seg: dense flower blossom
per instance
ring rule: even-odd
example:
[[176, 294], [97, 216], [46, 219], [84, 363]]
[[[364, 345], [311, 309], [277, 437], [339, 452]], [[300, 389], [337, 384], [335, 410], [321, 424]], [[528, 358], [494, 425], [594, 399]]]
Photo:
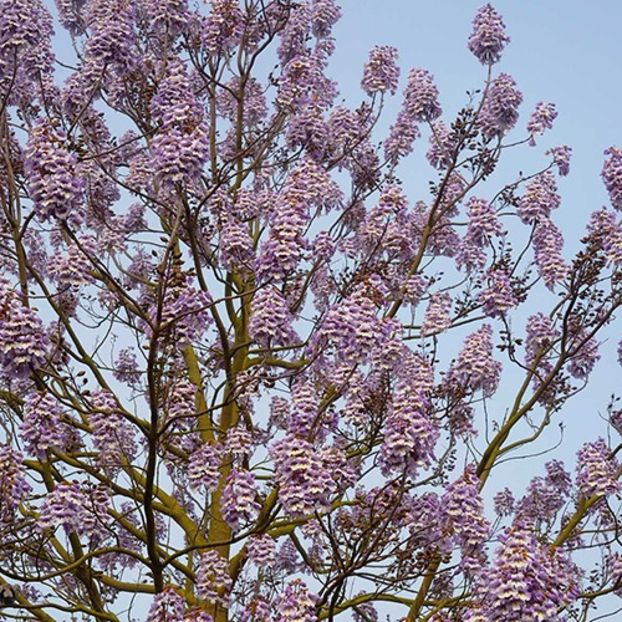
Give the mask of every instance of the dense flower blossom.
[[147, 614], [147, 622], [179, 622], [183, 617], [185, 606], [185, 600], [171, 587], [166, 587], [163, 591], [155, 596]]
[[323, 170], [310, 158], [304, 158], [288, 177], [281, 191], [274, 200], [270, 215], [270, 235], [261, 248], [257, 263], [257, 270], [262, 279], [281, 279], [297, 267], [303, 250], [309, 244], [304, 237], [305, 230], [312, 212], [329, 211], [340, 204], [342, 197], [342, 192], [327, 172]]
[[25, 164], [29, 189], [34, 202], [34, 208], [40, 218], [44, 220], [55, 218], [78, 224], [82, 221], [81, 206], [83, 194], [83, 184], [78, 173], [77, 155], [69, 150], [66, 143], [66, 136], [47, 122], [41, 121], [32, 129], [27, 146]]
[[198, 564], [196, 576], [196, 586], [198, 595], [202, 598], [209, 601], [220, 603], [224, 606], [228, 604], [229, 593], [232, 583], [229, 573], [227, 560], [219, 553], [215, 549], [210, 549], [202, 553]]
[[0, 98], [12, 104], [22, 101], [26, 103], [32, 99], [33, 95], [40, 92], [41, 85], [45, 88], [49, 86], [54, 57], [51, 50], [51, 38], [53, 33], [52, 18], [44, 3], [40, 0], [1, 0], [0, 5]]
[[138, 364], [134, 351], [130, 348], [123, 348], [119, 352], [114, 364], [113, 376], [120, 381], [128, 384], [133, 387], [137, 386], [140, 382], [142, 376]]
[[75, 482], [60, 482], [45, 498], [38, 521], [40, 528], [45, 529], [61, 526], [68, 532], [81, 533], [83, 526], [84, 511], [87, 506], [87, 498], [79, 483]]
[[479, 300], [483, 307], [484, 313], [490, 317], [495, 317], [503, 315], [513, 308], [517, 306], [518, 302], [514, 293], [510, 277], [503, 268], [493, 268], [487, 272], [487, 287], [480, 293]]
[[267, 534], [249, 536], [247, 543], [247, 553], [250, 560], [258, 567], [270, 567], [274, 565], [276, 557], [276, 544], [274, 539]]
[[484, 135], [489, 138], [504, 134], [514, 127], [518, 119], [518, 108], [524, 99], [521, 93], [517, 88], [514, 79], [506, 73], [502, 73], [491, 83], [481, 108], [479, 119], [479, 124]]
[[394, 163], [411, 152], [413, 142], [420, 134], [417, 124], [421, 122], [430, 122], [439, 117], [442, 111], [438, 102], [438, 90], [433, 81], [432, 75], [425, 69], [414, 68], [409, 71], [408, 81], [405, 89], [403, 102], [395, 123], [391, 128], [389, 135], [384, 144], [385, 156], [388, 161]]
[[24, 378], [33, 370], [44, 365], [50, 346], [50, 341], [44, 330], [41, 320], [33, 309], [23, 306], [17, 294], [8, 287], [8, 283], [0, 278], [0, 363], [6, 375], [10, 377]]
[[188, 466], [188, 479], [191, 485], [196, 488], [203, 487], [208, 490], [215, 490], [218, 486], [220, 475], [219, 469], [221, 462], [222, 452], [220, 447], [206, 443], [204, 443], [190, 455]]
[[527, 127], [528, 132], [530, 133], [532, 144], [536, 144], [533, 138], [534, 134], [543, 134], [547, 129], [551, 129], [553, 125], [553, 122], [557, 116], [556, 105], [552, 103], [538, 102], [528, 122]]
[[616, 210], [622, 210], [622, 149], [612, 146], [605, 150], [604, 154], [607, 156], [604, 162], [601, 175], [610, 198], [611, 204]]
[[166, 188], [171, 188], [178, 184], [190, 185], [197, 180], [209, 153], [208, 131], [206, 125], [201, 124], [189, 132], [183, 132], [178, 128], [170, 128], [157, 134], [151, 144], [151, 154], [154, 169], [157, 173], [157, 177]]
[[239, 42], [243, 32], [243, 15], [237, 0], [211, 0], [211, 10], [201, 25], [200, 34], [202, 42], [207, 52], [211, 54], [229, 53]]
[[188, 5], [188, 0], [159, 0], [157, 1], [147, 0], [141, 4], [149, 24], [150, 31], [162, 39], [173, 38], [184, 31], [189, 18]]
[[603, 208], [592, 213], [588, 224], [587, 231], [591, 238], [595, 240], [606, 254], [608, 260], [616, 264], [622, 263], [622, 221], [614, 211]]
[[472, 465], [468, 466], [463, 476], [449, 486], [441, 501], [441, 506], [443, 510], [443, 518], [457, 543], [461, 548], [463, 556], [461, 562], [462, 567], [469, 571], [475, 571], [481, 566], [484, 553], [484, 544], [488, 538], [490, 526], [483, 514], [484, 507], [479, 491], [479, 480]]
[[408, 385], [402, 385], [396, 390], [391, 407], [385, 423], [384, 437], [380, 455], [380, 462], [382, 469], [385, 474], [392, 472], [406, 472], [413, 476], [419, 466], [429, 464], [433, 457], [433, 453], [439, 434], [438, 429], [430, 414], [429, 407], [429, 402], [422, 392]]
[[340, 18], [342, 14], [341, 8], [332, 0], [314, 0], [310, 4], [310, 24], [312, 34], [318, 39], [322, 39], [330, 37], [332, 28]]
[[316, 600], [309, 590], [304, 582], [300, 579], [295, 579], [287, 584], [276, 605], [277, 615], [275, 622], [317, 622], [317, 617], [315, 614], [315, 608]]
[[26, 495], [30, 493], [32, 489], [25, 477], [21, 464], [23, 459], [21, 455], [8, 444], [0, 443], [0, 522], [4, 523], [12, 521], [14, 513], [18, 506]]
[[561, 145], [552, 148], [546, 151], [546, 155], [550, 155], [552, 157], [553, 163], [558, 169], [559, 176], [564, 176], [568, 175], [570, 166], [570, 161], [572, 150], [569, 146]]
[[457, 253], [456, 260], [459, 267], [470, 271], [476, 268], [482, 268], [486, 261], [486, 253], [485, 249], [491, 238], [503, 234], [503, 229], [494, 206], [484, 199], [471, 197], [467, 203], [468, 215], [468, 222], [467, 231]]
[[370, 96], [376, 93], [390, 92], [391, 94], [395, 94], [399, 78], [400, 70], [396, 63], [398, 58], [398, 52], [396, 48], [384, 45], [386, 46], [376, 46], [370, 51], [368, 61], [364, 69], [364, 73], [361, 85], [364, 91]]
[[365, 359], [374, 343], [376, 338], [375, 332], [378, 320], [376, 314], [378, 309], [362, 287], [357, 289], [340, 304], [335, 306], [330, 309], [322, 326], [321, 331], [322, 336], [335, 348], [338, 358], [344, 361], [359, 361]]
[[24, 406], [24, 417], [20, 426], [21, 436], [28, 451], [40, 458], [44, 456], [48, 449], [63, 449], [68, 442], [68, 434], [62, 421], [63, 410], [58, 401], [48, 393], [35, 393], [29, 397]]
[[434, 167], [441, 170], [447, 167], [450, 163], [453, 152], [455, 148], [454, 141], [449, 130], [440, 119], [432, 124], [432, 132], [429, 138], [429, 148], [426, 157], [429, 163]]
[[544, 543], [539, 542], [534, 533], [530, 532], [522, 523], [517, 523], [500, 537], [501, 545], [497, 551], [495, 560], [482, 585], [481, 591], [483, 596], [482, 619], [488, 622], [544, 622], [557, 619], [558, 609], [573, 602], [578, 593], [577, 570], [566, 553], [558, 549], [552, 550]]
[[590, 339], [585, 330], [580, 328], [572, 337], [570, 345], [568, 349], [571, 351], [570, 361], [568, 365], [568, 372], [575, 378], [582, 380], [586, 380], [597, 362], [600, 358], [598, 341], [592, 337]]
[[83, 10], [87, 0], [55, 0], [55, 2], [61, 25], [73, 35], [78, 35], [84, 32], [85, 26], [83, 14]]
[[493, 331], [491, 325], [485, 324], [465, 339], [463, 347], [456, 362], [452, 364], [447, 376], [447, 381], [451, 384], [455, 384], [459, 387], [473, 391], [482, 390], [485, 397], [490, 397], [495, 391], [497, 387], [501, 370], [501, 363], [493, 359], [492, 354], [493, 345], [492, 340]]
[[448, 292], [437, 292], [431, 296], [425, 312], [421, 330], [422, 335], [426, 336], [441, 333], [451, 326], [451, 307], [452, 303], [451, 296]]
[[249, 233], [248, 225], [231, 217], [222, 225], [220, 239], [220, 255], [222, 264], [230, 269], [237, 269], [248, 268], [252, 266], [255, 258], [252, 239]]
[[506, 487], [495, 495], [493, 500], [494, 502], [494, 511], [499, 517], [511, 516], [514, 511], [515, 503], [514, 497], [511, 491]]
[[[377, 622], [424, 583], [425, 596], [415, 616], [431, 622], [564, 622], [586, 604], [579, 594], [621, 589], [622, 559], [615, 551], [615, 498], [622, 495], [616, 446], [622, 427], [620, 404], [613, 396], [606, 410], [614, 441], [587, 443], [579, 453], [575, 479], [555, 460], [528, 482], [520, 496], [503, 478], [503, 465], [516, 445], [548, 437], [550, 420], [597, 369], [602, 324], [614, 319], [622, 254], [618, 150], [608, 150], [602, 176], [614, 204], [593, 213], [576, 258], [566, 266], [552, 210], [560, 205], [557, 175], [568, 174], [570, 147], [547, 150], [541, 172], [513, 175], [504, 168], [505, 154], [526, 141], [505, 138], [515, 128], [522, 96], [511, 77], [493, 70], [509, 41], [501, 17], [489, 3], [477, 12], [468, 46], [486, 70], [454, 117], [442, 120], [439, 91], [429, 71], [411, 69], [393, 120], [382, 117], [401, 81], [395, 47], [373, 47], [360, 77], [363, 102], [354, 108], [332, 79], [333, 28], [341, 12], [335, 0], [55, 0], [58, 19], [71, 33], [76, 57], [60, 64], [64, 85], [53, 83], [49, 0], [0, 0], [0, 129], [5, 143], [0, 167], [0, 348], [0, 559], [18, 581], [41, 580], [60, 608], [129, 616], [127, 592], [140, 587], [146, 622], [315, 622], [332, 614], [359, 622]], [[432, 168], [423, 201], [410, 200], [405, 157], [424, 130], [430, 135], [420, 154]], [[513, 360], [522, 376], [515, 409], [496, 400], [503, 356]], [[538, 140], [557, 116], [554, 105], [540, 102], [526, 123], [527, 139]], [[45, 608], [47, 596], [26, 584], [18, 599], [26, 612]], [[512, 311], [528, 299], [536, 305], [536, 315]], [[567, 276], [561, 296], [545, 292]], [[601, 551], [596, 562], [580, 550]], [[9, 587], [0, 588], [1, 608]]]
[[222, 495], [222, 510], [223, 516], [229, 525], [237, 529], [241, 523], [247, 523], [255, 518], [260, 508], [259, 504], [255, 501], [256, 491], [256, 487], [254, 475], [249, 470], [243, 470], [233, 469], [228, 475]]
[[203, 118], [203, 109], [193, 93], [192, 84], [186, 70], [185, 64], [179, 58], [173, 57], [164, 64], [162, 70], [163, 74], [158, 84], [156, 92], [150, 102], [150, 109], [152, 118], [157, 124], [167, 128], [175, 126], [181, 127], [187, 124], [196, 125], [200, 123]]
[[525, 192], [519, 200], [517, 211], [518, 215], [524, 223], [531, 223], [543, 220], [549, 217], [552, 210], [558, 208], [561, 202], [561, 198], [557, 193], [557, 186], [555, 178], [552, 172], [547, 170], [535, 177], [526, 187]]
[[505, 31], [505, 27], [501, 15], [495, 10], [491, 4], [486, 4], [479, 9], [473, 21], [473, 30], [469, 38], [468, 45], [469, 49], [478, 59], [483, 64], [490, 64], [495, 63], [500, 59], [502, 51], [510, 40]]
[[125, 419], [121, 410], [113, 394], [106, 391], [99, 391], [91, 396], [89, 401], [90, 411], [88, 416], [89, 424], [92, 430], [93, 444], [99, 452], [99, 461], [102, 466], [112, 468], [119, 468], [124, 461], [131, 461], [137, 450], [130, 425]]
[[561, 232], [553, 222], [548, 218], [544, 218], [536, 225], [534, 233], [533, 241], [535, 256], [535, 262], [539, 273], [547, 287], [552, 288], [564, 279], [568, 271], [568, 267], [562, 255], [563, 243], [563, 238]]
[[562, 463], [557, 460], [546, 463], [546, 474], [544, 478], [538, 476], [532, 479], [524, 496], [516, 508], [516, 514], [524, 524], [532, 524], [541, 521], [552, 521], [567, 501], [571, 485], [571, 476], [564, 468]]
[[409, 73], [407, 85], [404, 92], [404, 102], [403, 107], [407, 112], [408, 118], [418, 122], [425, 122], [432, 121], [439, 117], [442, 111], [438, 101], [438, 90], [433, 81], [433, 77], [427, 70], [419, 68], [412, 68]]
[[588, 498], [594, 495], [608, 495], [619, 491], [618, 472], [620, 467], [616, 459], [612, 455], [604, 439], [600, 438], [596, 441], [585, 443], [577, 453], [577, 472], [576, 483], [581, 495]]
[[551, 319], [540, 312], [529, 317], [527, 322], [525, 347], [526, 353], [526, 362], [531, 365], [534, 362], [537, 355], [544, 356], [546, 352], [560, 335], [559, 331], [554, 327]]
[[258, 343], [266, 347], [291, 344], [298, 340], [298, 336], [292, 327], [293, 317], [284, 298], [274, 286], [267, 286], [257, 292], [253, 300], [253, 311], [249, 326], [249, 333]]
[[[199, 290], [192, 286], [189, 278], [182, 278], [174, 283], [168, 283], [164, 285], [163, 300], [161, 304], [152, 304], [149, 310], [152, 324], [159, 329], [160, 334], [166, 331], [180, 349], [202, 336], [211, 322], [209, 308], [212, 304], [211, 296], [207, 292]], [[152, 334], [152, 327], [147, 325], [146, 330], [148, 337]]]
[[279, 487], [279, 497], [285, 509], [293, 515], [302, 515], [311, 513], [326, 506], [334, 489], [334, 483], [330, 474], [325, 467], [319, 454], [308, 441], [289, 435], [270, 446], [270, 453], [275, 465], [275, 477]]

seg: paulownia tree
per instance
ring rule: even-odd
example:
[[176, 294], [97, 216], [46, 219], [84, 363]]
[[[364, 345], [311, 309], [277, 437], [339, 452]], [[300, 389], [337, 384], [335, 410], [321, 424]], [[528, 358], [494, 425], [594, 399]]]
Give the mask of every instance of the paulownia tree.
[[[467, 46], [483, 67], [482, 83], [453, 120], [442, 121], [437, 89], [426, 69], [409, 69], [399, 109], [386, 136], [378, 136], [385, 101], [398, 91], [397, 50], [376, 46], [361, 67], [362, 103], [355, 109], [337, 104], [338, 86], [325, 75], [335, 44], [330, 32], [341, 12], [332, 0], [218, 0], [194, 8], [185, 0], [56, 0], [57, 15], [76, 54], [56, 61], [51, 45], [53, 19], [43, 0], [0, 0], [0, 259], [3, 275], [0, 279], [0, 603], [6, 619], [177, 622], [312, 622], [337, 619], [371, 622], [391, 615], [409, 622], [519, 622], [590, 619], [597, 597], [621, 591], [618, 446], [622, 415], [615, 402], [595, 404], [587, 419], [608, 408], [609, 438], [587, 438], [575, 461], [537, 458], [524, 496], [508, 488], [501, 465], [516, 456], [541, 456], [570, 399], [587, 385], [606, 331], [622, 301], [622, 149], [607, 149], [601, 174], [612, 205], [593, 212], [575, 258], [565, 257], [552, 213], [559, 206], [558, 177], [569, 173], [570, 147], [550, 148], [545, 167], [500, 180], [495, 166], [508, 149], [528, 154], [556, 116], [555, 105], [540, 102], [524, 125], [517, 125], [522, 96], [513, 78], [496, 68], [508, 39], [501, 17], [490, 4], [477, 11]], [[403, 162], [413, 149], [428, 152], [430, 192], [417, 202], [406, 197], [401, 184], [411, 172]]]

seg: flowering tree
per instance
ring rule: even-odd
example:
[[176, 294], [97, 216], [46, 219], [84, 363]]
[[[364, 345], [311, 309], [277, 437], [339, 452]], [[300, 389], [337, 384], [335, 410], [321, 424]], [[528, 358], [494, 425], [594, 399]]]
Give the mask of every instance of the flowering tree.
[[[361, 70], [364, 99], [355, 110], [336, 104], [337, 85], [324, 74], [335, 46], [330, 32], [341, 12], [332, 0], [212, 0], [210, 7], [192, 8], [186, 0], [56, 0], [59, 22], [74, 42], [75, 58], [56, 63], [51, 46], [52, 18], [43, 0], [0, 0], [0, 265], [0, 604], [5, 617], [42, 620], [146, 620], [150, 622], [312, 622], [338, 619], [371, 622], [388, 613], [409, 622], [487, 622], [587, 620], [598, 597], [622, 591], [617, 432], [622, 432], [622, 412], [609, 403], [610, 438], [588, 438], [573, 464], [535, 458], [537, 475], [521, 497], [496, 478], [501, 464], [517, 455], [542, 453], [541, 440], [560, 419], [567, 401], [587, 385], [606, 329], [622, 301], [622, 148], [607, 149], [601, 174], [612, 204], [593, 213], [576, 257], [567, 259], [552, 211], [559, 206], [558, 177], [569, 174], [570, 147], [553, 147], [546, 168], [519, 174], [509, 183], [496, 180], [495, 167], [508, 149], [529, 150], [557, 116], [554, 104], [539, 103], [524, 126], [517, 126], [522, 95], [512, 77], [496, 69], [508, 39], [501, 16], [488, 4], [476, 14], [467, 47], [483, 67], [483, 81], [454, 119], [444, 121], [433, 76], [422, 68], [409, 69], [398, 114], [385, 138], [377, 135], [385, 100], [398, 91], [397, 50], [375, 46]], [[428, 150], [430, 193], [414, 202], [401, 189], [405, 159], [414, 149]]]

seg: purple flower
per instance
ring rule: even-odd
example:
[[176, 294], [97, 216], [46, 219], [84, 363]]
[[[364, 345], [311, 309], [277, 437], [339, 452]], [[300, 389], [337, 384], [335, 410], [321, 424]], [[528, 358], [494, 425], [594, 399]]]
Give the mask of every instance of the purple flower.
[[[558, 549], [552, 549], [545, 543], [540, 542], [536, 537], [524, 524], [519, 522], [514, 525], [500, 537], [501, 545], [497, 551], [494, 563], [489, 572], [484, 576], [478, 591], [482, 599], [482, 620], [489, 622], [519, 622], [556, 619], [558, 611], [574, 602], [579, 593], [577, 577], [578, 569], [570, 560], [567, 553]], [[470, 621], [479, 620], [476, 615]]]
[[229, 573], [228, 561], [214, 549], [210, 549], [201, 554], [196, 572], [196, 589], [199, 597], [212, 602], [219, 603], [224, 607], [228, 606], [229, 594], [232, 583]]
[[55, 0], [56, 5], [61, 25], [73, 35], [79, 35], [84, 32], [85, 26], [83, 14], [83, 10], [86, 0]]
[[517, 212], [522, 221], [527, 224], [537, 222], [548, 219], [552, 210], [558, 208], [561, 202], [561, 198], [557, 193], [557, 186], [555, 178], [552, 172], [547, 170], [536, 176], [526, 187], [525, 192], [518, 202]]
[[554, 103], [538, 102], [535, 109], [530, 118], [527, 125], [527, 130], [530, 135], [530, 144], [535, 145], [534, 134], [543, 134], [546, 129], [551, 129], [554, 121], [558, 114]]
[[432, 132], [429, 138], [429, 149], [426, 155], [428, 161], [435, 169], [442, 170], [449, 166], [455, 147], [449, 130], [442, 121], [439, 120], [432, 124]]
[[612, 207], [617, 210], [622, 210], [622, 149], [615, 147], [610, 147], [603, 152], [607, 157], [603, 165], [601, 175], [610, 198]]
[[164, 286], [163, 299], [160, 305], [154, 301], [150, 306], [151, 325], [146, 326], [145, 330], [148, 337], [152, 337], [152, 325], [156, 326], [160, 334], [165, 333], [179, 349], [184, 348], [203, 336], [212, 320], [209, 314], [209, 309], [212, 305], [211, 296], [205, 291], [194, 288], [190, 283], [190, 279], [186, 278], [182, 281], [177, 281], [174, 285], [168, 283]]
[[139, 369], [137, 360], [133, 350], [130, 348], [124, 348], [119, 353], [115, 361], [113, 373], [114, 377], [121, 382], [126, 383], [133, 387], [139, 386], [141, 379], [141, 373]]
[[514, 127], [518, 119], [518, 108], [524, 99], [521, 93], [517, 88], [514, 79], [506, 73], [501, 73], [491, 84], [486, 94], [485, 99], [482, 105], [478, 121], [484, 135], [489, 138], [504, 134]]
[[29, 493], [31, 492], [32, 488], [25, 478], [22, 465], [23, 456], [7, 444], [0, 443], [0, 522], [7, 524], [12, 522], [14, 518], [14, 513], [18, 506]]
[[52, 70], [54, 59], [51, 47], [51, 39], [53, 32], [52, 18], [44, 3], [40, 0], [0, 0], [0, 97], [10, 105], [18, 103], [28, 105], [36, 95], [43, 95], [41, 88], [45, 91], [52, 88]]
[[422, 122], [430, 122], [439, 117], [442, 111], [438, 102], [438, 90], [433, 81], [432, 75], [428, 71], [418, 68], [412, 68], [409, 73], [408, 80], [404, 93], [404, 99], [395, 123], [391, 128], [389, 135], [384, 144], [385, 158], [393, 164], [411, 152], [413, 142], [420, 134], [417, 123]]
[[[532, 364], [538, 354], [542, 357], [554, 342], [560, 335], [559, 331], [554, 328], [552, 320], [547, 316], [540, 312], [529, 317], [527, 323], [525, 350], [526, 350], [526, 361], [528, 365]], [[541, 360], [540, 366], [544, 365]]]
[[463, 476], [449, 485], [441, 500], [441, 506], [443, 514], [442, 519], [457, 544], [461, 547], [462, 553], [461, 567], [470, 572], [474, 572], [481, 567], [485, 559], [484, 546], [488, 538], [490, 530], [490, 524], [483, 515], [484, 505], [479, 492], [479, 480], [475, 472], [473, 465], [469, 465]]
[[464, 267], [468, 272], [476, 268], [482, 268], [486, 262], [486, 253], [485, 249], [493, 236], [498, 236], [503, 233], [503, 229], [493, 205], [483, 199], [471, 197], [467, 203], [469, 220], [466, 234], [459, 248], [456, 259], [457, 263], [460, 268]]
[[408, 117], [416, 122], [429, 122], [434, 120], [440, 116], [442, 111], [438, 102], [438, 90], [433, 81], [433, 76], [427, 70], [419, 68], [412, 68], [409, 73], [407, 86], [404, 93], [404, 108], [407, 112]]
[[247, 542], [247, 551], [249, 559], [258, 567], [271, 567], [274, 565], [276, 556], [276, 544], [274, 539], [267, 534], [251, 535]]
[[266, 286], [255, 294], [252, 305], [253, 310], [249, 324], [249, 334], [261, 345], [267, 348], [282, 345], [289, 345], [299, 340], [297, 335], [292, 326], [293, 317], [285, 300], [277, 289], [272, 286]]
[[188, 4], [188, 0], [147, 0], [142, 3], [149, 25], [151, 32], [162, 38], [163, 41], [176, 36], [185, 30], [187, 24], [189, 19]]
[[203, 487], [210, 491], [214, 491], [218, 486], [220, 475], [220, 467], [222, 456], [221, 448], [207, 443], [204, 443], [190, 455], [188, 466], [188, 480], [193, 488]]
[[606, 254], [608, 260], [615, 264], [622, 264], [622, 221], [614, 211], [603, 208], [592, 213], [588, 224], [587, 231], [591, 239], [596, 242], [599, 246]]
[[244, 28], [243, 15], [237, 0], [211, 0], [211, 11], [201, 24], [200, 33], [202, 42], [207, 52], [212, 55], [226, 54], [232, 51], [238, 44], [242, 36]]
[[46, 495], [44, 502], [41, 508], [38, 522], [40, 529], [53, 529], [59, 526], [63, 527], [67, 533], [82, 533], [84, 512], [87, 505], [87, 498], [77, 481], [58, 483], [54, 489]]
[[203, 108], [194, 95], [192, 84], [187, 74], [185, 65], [178, 57], [173, 57], [162, 64], [160, 71], [163, 75], [159, 81], [155, 95], [151, 98], [150, 109], [153, 121], [166, 128], [175, 127], [182, 127], [186, 125], [197, 126], [203, 119]]
[[490, 317], [496, 317], [504, 315], [511, 309], [516, 307], [518, 303], [512, 287], [511, 279], [507, 273], [503, 268], [494, 268], [487, 271], [487, 287], [480, 293], [479, 300], [483, 307], [484, 313]]
[[552, 156], [553, 162], [557, 167], [560, 176], [566, 176], [569, 172], [570, 160], [572, 149], [565, 145], [561, 145], [552, 148], [546, 151], [546, 155]]
[[533, 238], [533, 242], [535, 254], [535, 261], [539, 274], [548, 288], [552, 289], [555, 285], [563, 280], [567, 274], [568, 268], [562, 255], [563, 243], [563, 238], [561, 232], [551, 220], [547, 218], [543, 218], [536, 225]]
[[504, 488], [503, 490], [497, 493], [494, 497], [494, 511], [499, 517], [511, 516], [514, 511], [515, 501], [513, 494], [508, 488]]
[[318, 619], [315, 613], [316, 598], [310, 593], [305, 583], [300, 579], [295, 579], [287, 584], [276, 606], [277, 616], [274, 622], [317, 622]]
[[50, 347], [50, 341], [43, 328], [43, 324], [34, 309], [23, 306], [16, 293], [9, 289], [7, 282], [0, 278], [0, 364], [8, 377], [25, 378], [34, 370], [43, 366]]
[[102, 466], [115, 470], [121, 467], [125, 461], [130, 462], [136, 454], [137, 449], [134, 437], [134, 432], [124, 417], [123, 412], [112, 393], [105, 391], [98, 391], [91, 396], [89, 401], [90, 411], [88, 418], [94, 446], [99, 452], [98, 461]]
[[307, 440], [289, 435], [271, 445], [270, 451], [275, 467], [275, 479], [279, 486], [279, 498], [285, 509], [292, 515], [301, 515], [310, 514], [328, 505], [335, 486], [330, 474], [326, 469], [319, 454]]
[[69, 439], [68, 430], [62, 419], [63, 411], [58, 401], [51, 395], [47, 393], [35, 393], [29, 397], [24, 406], [24, 416], [20, 428], [21, 436], [28, 452], [42, 459], [48, 449], [64, 449]]
[[183, 617], [185, 606], [185, 601], [177, 592], [173, 587], [166, 587], [163, 591], [155, 596], [147, 615], [147, 622], [179, 622]]
[[249, 470], [243, 470], [233, 469], [228, 475], [222, 495], [222, 513], [225, 521], [236, 531], [242, 523], [245, 524], [255, 519], [261, 506], [255, 501], [256, 493], [256, 487], [254, 475]]
[[491, 4], [486, 4], [478, 10], [473, 21], [473, 30], [468, 41], [468, 48], [478, 59], [483, 64], [494, 64], [500, 59], [502, 51], [510, 40], [505, 31], [505, 26], [501, 16], [493, 7]]
[[364, 73], [361, 85], [363, 89], [370, 97], [377, 93], [389, 92], [395, 95], [399, 78], [400, 70], [396, 63], [398, 57], [398, 53], [397, 49], [391, 46], [376, 46], [369, 52], [369, 59], [364, 69]]
[[451, 312], [452, 300], [449, 292], [438, 292], [431, 295], [428, 305], [426, 309], [421, 329], [421, 335], [428, 336], [438, 334], [448, 329], [451, 325]]
[[582, 496], [589, 498], [595, 495], [608, 495], [620, 491], [620, 484], [618, 480], [618, 473], [620, 466], [617, 461], [612, 455], [604, 439], [600, 438], [598, 440], [586, 443], [582, 447], [577, 453], [577, 471], [576, 484]]
[[439, 436], [439, 432], [429, 413], [430, 404], [422, 391], [414, 389], [406, 384], [397, 388], [385, 424], [384, 437], [380, 455], [380, 462], [383, 473], [388, 474], [392, 472], [397, 473], [405, 472], [414, 476], [418, 467], [422, 465], [428, 465], [433, 457], [433, 451]]
[[475, 391], [482, 390], [485, 397], [491, 397], [496, 390], [502, 366], [499, 362], [494, 360], [492, 356], [492, 337], [493, 331], [491, 325], [485, 324], [465, 339], [463, 347], [456, 362], [452, 363], [447, 375], [446, 381], [450, 386], [454, 385], [462, 390], [468, 390]]
[[82, 221], [81, 205], [83, 196], [84, 183], [79, 174], [76, 154], [68, 149], [66, 137], [62, 132], [58, 131], [47, 122], [41, 120], [33, 129], [30, 134], [26, 151], [25, 169], [28, 181], [28, 185], [37, 215], [44, 221], [53, 218], [78, 224]]

